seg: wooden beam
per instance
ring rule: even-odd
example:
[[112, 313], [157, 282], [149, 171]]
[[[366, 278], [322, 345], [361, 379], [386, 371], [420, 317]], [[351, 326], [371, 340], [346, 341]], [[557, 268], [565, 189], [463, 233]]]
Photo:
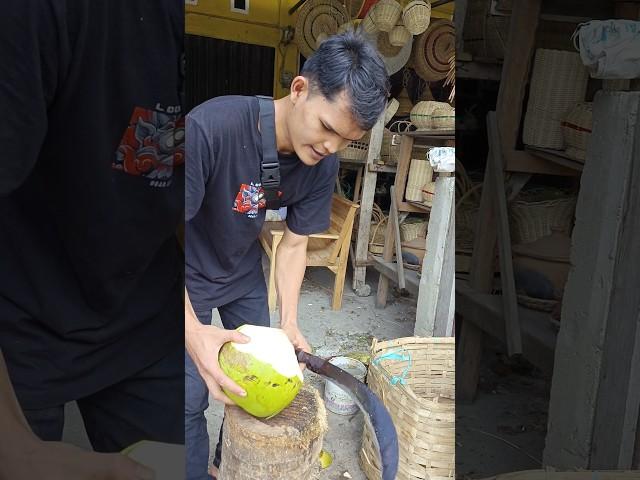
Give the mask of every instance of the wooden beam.
[[595, 97], [593, 131], [581, 181], [581, 194], [578, 199], [571, 257], [572, 266], [565, 289], [552, 383], [547, 438], [543, 457], [545, 465], [560, 468], [598, 468], [606, 465], [615, 468], [628, 468], [633, 452], [631, 428], [637, 423], [639, 396], [637, 381], [637, 365], [631, 364], [637, 349], [638, 309], [637, 283], [629, 283], [638, 280], [637, 263], [628, 260], [640, 254], [640, 244], [631, 237], [638, 234], [638, 191], [640, 184], [637, 160], [640, 131], [638, 116], [640, 109], [640, 93], [600, 92]]
[[490, 151], [489, 151], [487, 172], [494, 179], [493, 186], [493, 193], [497, 212], [498, 242], [500, 266], [500, 273], [507, 345], [509, 355], [522, 354], [522, 345], [520, 327], [518, 316], [518, 309], [511, 246], [511, 238], [508, 221], [507, 200], [505, 189], [504, 173], [502, 169], [504, 164], [499, 134], [499, 130], [494, 112], [488, 112], [487, 117], [487, 123]]

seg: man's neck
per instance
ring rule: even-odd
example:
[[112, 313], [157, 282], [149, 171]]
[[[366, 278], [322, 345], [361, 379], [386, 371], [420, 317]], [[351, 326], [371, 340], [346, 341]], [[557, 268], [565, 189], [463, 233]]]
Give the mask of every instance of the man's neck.
[[290, 154], [294, 152], [293, 146], [290, 139], [286, 119], [292, 106], [292, 105], [288, 96], [274, 101], [275, 113], [275, 127], [277, 152], [284, 154]]

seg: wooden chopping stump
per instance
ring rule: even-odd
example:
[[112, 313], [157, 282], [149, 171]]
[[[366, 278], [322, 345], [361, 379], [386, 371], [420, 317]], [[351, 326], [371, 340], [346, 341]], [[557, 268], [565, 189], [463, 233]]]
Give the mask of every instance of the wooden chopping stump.
[[263, 419], [255, 418], [236, 406], [226, 406], [223, 433], [223, 445], [219, 480], [291, 480], [295, 479], [318, 480], [320, 468], [319, 458], [327, 425], [325, 406], [316, 388], [304, 386], [291, 404], [283, 411], [271, 419]]

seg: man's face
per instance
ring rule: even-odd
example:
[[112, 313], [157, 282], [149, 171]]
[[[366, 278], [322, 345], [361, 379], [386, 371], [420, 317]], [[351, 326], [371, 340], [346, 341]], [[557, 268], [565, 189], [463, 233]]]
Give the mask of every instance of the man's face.
[[[342, 149], [351, 141], [361, 139], [365, 133], [357, 124], [353, 118], [347, 96], [343, 93], [335, 97], [333, 101], [327, 100], [319, 91], [309, 95], [308, 84], [299, 86], [300, 90], [295, 91], [296, 85], [292, 85], [292, 100], [294, 104], [290, 115], [287, 120], [290, 141], [297, 155], [304, 164], [311, 166], [315, 165], [325, 157]], [[297, 76], [296, 80], [302, 79]]]

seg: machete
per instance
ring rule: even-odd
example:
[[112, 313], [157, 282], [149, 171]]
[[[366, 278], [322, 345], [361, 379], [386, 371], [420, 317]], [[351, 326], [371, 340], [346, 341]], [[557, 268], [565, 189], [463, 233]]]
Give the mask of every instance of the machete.
[[312, 371], [329, 379], [349, 393], [364, 414], [364, 419], [375, 434], [374, 439], [380, 458], [382, 471], [382, 480], [395, 480], [398, 468], [399, 457], [397, 433], [388, 411], [376, 395], [364, 384], [348, 373], [326, 360], [296, 348], [296, 354], [299, 362], [303, 363]]

